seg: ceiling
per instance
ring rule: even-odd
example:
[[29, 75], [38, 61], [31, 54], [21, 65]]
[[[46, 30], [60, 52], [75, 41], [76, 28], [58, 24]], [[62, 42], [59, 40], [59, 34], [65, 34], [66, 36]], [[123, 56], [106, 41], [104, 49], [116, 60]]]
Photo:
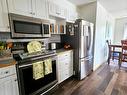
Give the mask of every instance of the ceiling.
[[105, 6], [105, 10], [106, 8], [114, 17], [118, 18], [127, 17], [127, 0], [98, 0], [101, 4], [104, 8]]
[[[98, 0], [105, 9], [111, 13], [114, 17], [118, 18], [127, 17], [127, 0]], [[97, 0], [69, 0], [70, 2], [74, 3], [74, 4], [79, 6], [80, 5], [86, 4]]]
[[86, 4], [97, 0], [67, 0], [73, 3], [78, 6], [79, 5], [81, 5]]

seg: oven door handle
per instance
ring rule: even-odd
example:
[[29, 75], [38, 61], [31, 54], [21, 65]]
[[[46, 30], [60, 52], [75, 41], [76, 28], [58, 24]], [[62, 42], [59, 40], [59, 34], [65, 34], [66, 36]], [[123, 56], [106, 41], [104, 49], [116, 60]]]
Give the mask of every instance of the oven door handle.
[[25, 65], [20, 65], [19, 68], [28, 67], [28, 66], [32, 66], [34, 64], [27, 64]]
[[[21, 68], [31, 66], [34, 64], [26, 64], [24, 65], [20, 65], [17, 67]], [[52, 61], [57, 61], [53, 59], [52, 59]]]

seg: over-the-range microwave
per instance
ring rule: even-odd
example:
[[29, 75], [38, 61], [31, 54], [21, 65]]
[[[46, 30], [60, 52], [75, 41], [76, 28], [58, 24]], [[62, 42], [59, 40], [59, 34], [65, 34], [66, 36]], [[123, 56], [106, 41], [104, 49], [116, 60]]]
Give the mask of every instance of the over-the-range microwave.
[[37, 18], [29, 17], [15, 14], [11, 13], [9, 15], [10, 22], [10, 26], [12, 38], [37, 38], [48, 37], [52, 36], [50, 34], [50, 21]]

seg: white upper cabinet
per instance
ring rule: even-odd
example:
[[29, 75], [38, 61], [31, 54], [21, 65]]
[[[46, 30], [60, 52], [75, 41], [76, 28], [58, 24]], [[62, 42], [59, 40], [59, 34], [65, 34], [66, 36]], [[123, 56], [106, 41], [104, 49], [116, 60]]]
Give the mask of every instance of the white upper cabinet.
[[12, 13], [23, 15], [28, 16], [39, 18], [47, 18], [47, 14], [46, 11], [47, 13], [46, 8], [47, 10], [46, 6], [47, 8], [46, 3], [47, 5], [46, 0], [8, 0], [8, 2], [9, 12]]
[[[69, 22], [74, 22], [76, 20], [77, 16], [77, 14], [76, 9], [70, 6], [65, 4], [65, 2], [60, 4], [62, 5], [60, 6], [61, 5], [56, 2], [52, 0], [49, 0], [49, 5], [48, 3], [49, 7], [49, 15], [52, 16], [61, 18], [65, 19]], [[63, 6], [64, 5], [66, 6]]]
[[9, 32], [10, 31], [9, 26], [8, 13], [6, 0], [0, 0], [0, 31], [5, 32]]
[[76, 11], [72, 10], [66, 10], [66, 18], [67, 22], [74, 22], [77, 18], [78, 16]]
[[65, 8], [64, 8], [52, 1], [49, 1], [49, 15], [51, 16], [58, 17], [64, 19], [66, 19], [65, 10]]
[[44, 19], [47, 18], [48, 18], [48, 14], [46, 13], [48, 13], [47, 10], [48, 12], [47, 5], [47, 1], [45, 0], [32, 0], [33, 16], [35, 17]]
[[8, 5], [9, 11], [10, 13], [14, 13], [27, 16], [32, 16], [32, 4], [31, 0], [8, 0]]

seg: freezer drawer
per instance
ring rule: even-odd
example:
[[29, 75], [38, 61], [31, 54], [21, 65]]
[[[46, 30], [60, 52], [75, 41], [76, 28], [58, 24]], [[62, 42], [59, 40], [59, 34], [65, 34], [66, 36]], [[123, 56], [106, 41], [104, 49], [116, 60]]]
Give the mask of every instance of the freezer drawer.
[[86, 77], [93, 69], [93, 58], [88, 58], [90, 57], [82, 59], [80, 61], [80, 80]]

